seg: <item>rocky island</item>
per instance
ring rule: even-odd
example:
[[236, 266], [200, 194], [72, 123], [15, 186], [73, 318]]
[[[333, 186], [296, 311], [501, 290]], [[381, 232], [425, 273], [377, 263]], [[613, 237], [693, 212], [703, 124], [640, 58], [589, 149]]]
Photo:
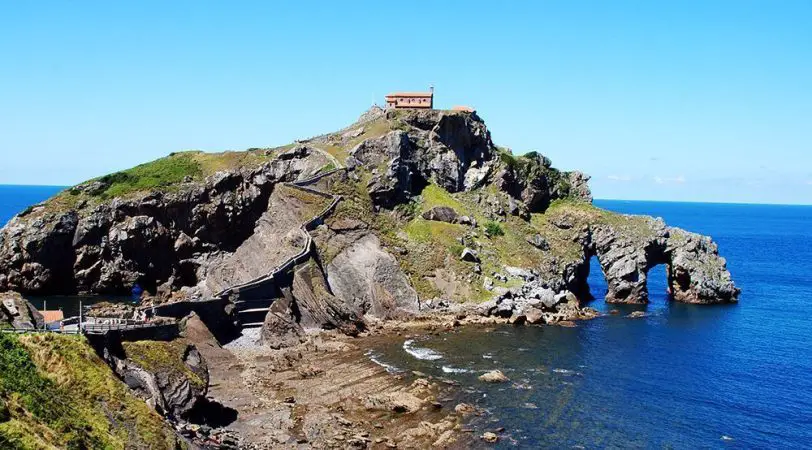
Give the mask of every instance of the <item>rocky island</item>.
[[[586, 174], [556, 170], [549, 159], [535, 151], [518, 157], [493, 143], [483, 120], [473, 111], [371, 109], [347, 128], [282, 147], [222, 153], [183, 152], [74, 186], [14, 217], [0, 232], [0, 290], [29, 295], [127, 293], [136, 282], [149, 293], [140, 308], [98, 308], [96, 315], [132, 319], [140, 314], [175, 325], [178, 331], [160, 337], [119, 335], [86, 341], [64, 336], [4, 337], [3, 344], [29, 362], [0, 361], [0, 372], [22, 366], [47, 372], [54, 358], [70, 365], [64, 353], [96, 349], [95, 360], [110, 367], [107, 386], [121, 379], [129, 388], [116, 392], [124, 411], [155, 428], [148, 446], [169, 448], [177, 443], [208, 448], [297, 446], [338, 447], [451, 445], [469, 408], [442, 405], [443, 381], [416, 376], [414, 380], [398, 379], [369, 363], [355, 337], [405, 332], [414, 326], [446, 326], [502, 320], [517, 324], [561, 324], [597, 316], [587, 282], [591, 258], [596, 255], [608, 284], [607, 303], [647, 303], [647, 272], [663, 263], [673, 301], [702, 304], [737, 302], [738, 292], [712, 239], [667, 225], [659, 218], [616, 214], [593, 206]], [[24, 424], [37, 424], [32, 446], [66, 445], [68, 432], [87, 446], [103, 427], [114, 428], [126, 443], [126, 420], [83, 415], [85, 434], [40, 416], [10, 386], [0, 385], [0, 437], [17, 436]], [[59, 392], [61, 383], [81, 384], [81, 380], [64, 376], [42, 382]], [[145, 412], [129, 398], [146, 399], [153, 412]]]

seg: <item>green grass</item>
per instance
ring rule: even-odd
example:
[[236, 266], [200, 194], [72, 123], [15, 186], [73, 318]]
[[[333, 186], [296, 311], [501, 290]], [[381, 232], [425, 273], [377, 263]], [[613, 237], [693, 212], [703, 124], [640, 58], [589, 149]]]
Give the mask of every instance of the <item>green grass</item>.
[[181, 183], [186, 176], [194, 178], [199, 177], [203, 172], [201, 164], [195, 157], [195, 153], [185, 152], [175, 154], [122, 171], [100, 177], [96, 180], [109, 185], [106, 189], [97, 195], [105, 199], [118, 197], [132, 192], [153, 190]]
[[424, 212], [436, 206], [445, 206], [453, 208], [458, 214], [463, 215], [468, 214], [469, 210], [461, 201], [457, 199], [451, 194], [441, 187], [434, 184], [428, 184], [420, 194], [421, 212]]
[[135, 397], [98, 356], [82, 337], [47, 334], [12, 335], [0, 334], [0, 398], [9, 411], [8, 420], [0, 421], [0, 447], [5, 448], [90, 448], [121, 449], [129, 447], [164, 449], [175, 448], [175, 436], [159, 416], [141, 400]]
[[[129, 196], [133, 194], [155, 191], [170, 192], [177, 190], [184, 180], [199, 181], [219, 171], [258, 167], [274, 158], [280, 153], [292, 148], [293, 144], [280, 147], [265, 149], [256, 148], [243, 151], [230, 151], [215, 153], [208, 153], [200, 151], [188, 151], [173, 153], [165, 157], [121, 171], [90, 180], [61, 192], [46, 202], [46, 212], [61, 212], [86, 206], [91, 207], [113, 198]], [[106, 186], [101, 191], [90, 194], [82, 192], [81, 187], [95, 181], [105, 182]]]

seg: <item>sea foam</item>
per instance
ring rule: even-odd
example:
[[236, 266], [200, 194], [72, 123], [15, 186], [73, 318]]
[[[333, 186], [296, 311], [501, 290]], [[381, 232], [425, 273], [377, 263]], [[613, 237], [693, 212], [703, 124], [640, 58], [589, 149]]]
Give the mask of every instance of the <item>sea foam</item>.
[[380, 360], [377, 355], [372, 352], [373, 351], [369, 351], [364, 354], [372, 361], [372, 362], [382, 367], [389, 373], [395, 373], [402, 372], [403, 370], [393, 365], [388, 364]]
[[403, 349], [409, 354], [417, 359], [424, 360], [437, 360], [442, 358], [444, 356], [442, 354], [434, 350], [427, 348], [418, 347], [414, 346], [414, 340], [410, 339], [405, 341], [403, 345]]

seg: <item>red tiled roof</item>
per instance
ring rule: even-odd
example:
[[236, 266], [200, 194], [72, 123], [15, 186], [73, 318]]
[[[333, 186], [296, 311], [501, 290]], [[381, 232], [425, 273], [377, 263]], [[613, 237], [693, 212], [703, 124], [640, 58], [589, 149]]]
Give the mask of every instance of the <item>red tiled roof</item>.
[[40, 311], [46, 323], [49, 323], [63, 320], [64, 316], [63, 311], [59, 310], [48, 310], [44, 311]]
[[434, 93], [430, 92], [397, 92], [386, 95], [387, 98], [392, 97], [432, 97]]

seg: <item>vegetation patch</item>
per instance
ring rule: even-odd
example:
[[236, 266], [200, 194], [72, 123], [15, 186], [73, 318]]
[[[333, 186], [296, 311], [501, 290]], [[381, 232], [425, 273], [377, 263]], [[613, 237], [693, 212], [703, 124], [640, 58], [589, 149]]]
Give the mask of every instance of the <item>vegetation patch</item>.
[[434, 207], [439, 206], [443, 206], [450, 207], [455, 210], [458, 214], [465, 215], [469, 214], [469, 208], [451, 194], [441, 187], [433, 183], [426, 186], [420, 194], [420, 209], [422, 213]]
[[95, 181], [105, 184], [106, 188], [96, 193], [91, 194], [106, 199], [117, 197], [133, 192], [150, 190], [167, 187], [182, 182], [186, 176], [194, 178], [202, 174], [202, 166], [196, 159], [193, 153], [185, 152], [171, 155], [148, 163], [142, 164], [126, 170], [103, 176], [91, 181]]
[[492, 221], [487, 221], [484, 226], [484, 229], [487, 236], [492, 237], [504, 236], [504, 231], [502, 227], [498, 222]]
[[134, 397], [82, 337], [47, 334], [14, 335], [0, 334], [0, 398], [8, 410], [7, 420], [0, 421], [0, 448], [99, 448], [122, 449], [126, 447], [165, 449], [175, 448], [176, 440], [171, 430], [163, 423], [162, 419], [141, 400]]

